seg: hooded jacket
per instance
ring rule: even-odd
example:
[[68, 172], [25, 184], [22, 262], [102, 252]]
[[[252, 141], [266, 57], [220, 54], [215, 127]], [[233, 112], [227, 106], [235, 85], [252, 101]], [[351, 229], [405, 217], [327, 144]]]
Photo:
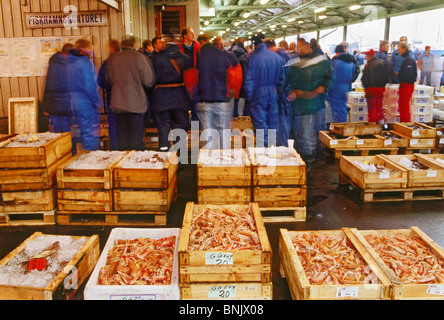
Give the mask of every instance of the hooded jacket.
[[360, 73], [360, 66], [356, 58], [352, 55], [346, 52], [346, 53], [333, 58], [334, 59], [338, 59], [343, 61], [347, 63], [353, 63], [355, 68], [355, 71], [353, 76], [351, 82], [355, 82], [358, 77]]
[[69, 83], [67, 75], [68, 67], [68, 57], [59, 52], [53, 55], [49, 60], [49, 65], [46, 80], [45, 90], [43, 98], [43, 110], [51, 115], [72, 117], [71, 99]]

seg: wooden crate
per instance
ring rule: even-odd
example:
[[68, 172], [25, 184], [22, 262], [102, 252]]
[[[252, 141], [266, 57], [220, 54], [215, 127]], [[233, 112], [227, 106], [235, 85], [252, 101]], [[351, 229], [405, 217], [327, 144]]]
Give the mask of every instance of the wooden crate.
[[12, 169], [13, 168], [48, 168], [61, 159], [72, 152], [72, 144], [71, 135], [69, 132], [63, 133], [58, 137], [39, 147], [23, 147], [7, 148], [3, 146], [18, 138], [19, 136], [13, 137], [0, 143], [0, 168]]
[[260, 208], [266, 209], [268, 207], [302, 207], [306, 206], [307, 202], [307, 187], [305, 186], [269, 186], [253, 187], [253, 201], [258, 203]]
[[57, 167], [67, 161], [73, 156], [69, 153], [46, 169], [45, 167], [39, 168], [16, 168], [0, 170], [0, 191], [8, 191], [31, 190], [43, 190], [52, 188], [55, 184]]
[[[393, 130], [413, 139], [419, 139], [430, 138], [435, 139], [436, 137], [436, 128], [434, 128], [423, 123], [417, 122], [409, 122], [399, 123], [395, 122], [394, 124], [393, 122]], [[414, 126], [419, 127], [422, 129], [418, 129], [412, 128], [409, 126]]]
[[242, 161], [239, 165], [225, 166], [207, 166], [202, 164], [202, 154], [214, 152], [214, 154], [221, 154], [228, 150], [216, 150], [200, 149], [198, 162], [197, 165], [197, 187], [244, 187], [251, 186], [251, 164], [246, 152], [243, 148], [242, 151]]
[[[376, 299], [389, 299], [389, 290], [390, 282], [361, 244], [346, 227], [340, 230], [316, 231], [289, 231], [286, 229], [280, 229], [279, 238], [279, 255], [281, 263], [281, 268], [286, 278], [293, 300], [334, 300], [357, 299], [361, 300]], [[351, 242], [354, 247], [379, 280], [380, 284], [359, 284], [347, 285], [343, 284], [333, 285], [315, 285], [310, 283], [297, 253], [291, 239], [302, 233], [311, 233], [323, 235], [345, 235]]]
[[305, 185], [307, 180], [306, 173], [306, 164], [295, 150], [293, 150], [293, 156], [298, 159], [300, 165], [282, 165], [262, 166], [258, 164], [254, 151], [254, 148], [246, 149], [252, 166], [252, 186], [276, 186], [289, 185], [298, 186]]
[[172, 184], [177, 172], [178, 164], [177, 152], [172, 152], [168, 160], [162, 169], [138, 168], [124, 168], [122, 167], [125, 161], [131, 157], [136, 151], [131, 151], [113, 167], [113, 184], [115, 189], [167, 189]]
[[[221, 206], [203, 205], [196, 205], [192, 202], [188, 202], [185, 209], [180, 242], [179, 247], [180, 273], [180, 281], [181, 285], [185, 284], [196, 283], [243, 282], [256, 282], [267, 283], [271, 281], [271, 273], [272, 253], [266, 230], [261, 215], [258, 205], [252, 202], [251, 206], [259, 237], [262, 250], [226, 251], [222, 253], [232, 256], [232, 264], [207, 265], [206, 256], [212, 253], [218, 254], [221, 252], [202, 251], [189, 251], [189, 244], [192, 215], [198, 213], [203, 209], [207, 207], [219, 207]], [[243, 206], [235, 205], [227, 205], [224, 207], [239, 208], [247, 208], [248, 205]]]
[[254, 128], [251, 117], [247, 116], [240, 116], [238, 117], [233, 117], [233, 118], [231, 125], [231, 130], [238, 129], [242, 131], [246, 129], [249, 129], [254, 130]]
[[[420, 154], [414, 154], [410, 155], [383, 155], [387, 160], [397, 164], [404, 168], [408, 170], [408, 178], [407, 187], [444, 187], [444, 166], [439, 164]], [[399, 162], [402, 158], [406, 158], [412, 161], [417, 161], [428, 168], [427, 170], [413, 170], [404, 166]]]
[[69, 164], [75, 161], [85, 154], [90, 153], [88, 150], [84, 150], [73, 157], [57, 168], [57, 187], [60, 189], [98, 189], [111, 190], [113, 187], [113, 167], [122, 159], [118, 157], [104, 169], [73, 169], [67, 168]]
[[102, 225], [113, 226], [121, 225], [130, 226], [158, 226], [167, 224], [167, 217], [166, 212], [142, 211], [119, 211], [121, 212], [111, 211], [93, 212], [88, 210], [84, 211], [62, 211], [58, 210], [56, 216], [58, 225], [104, 226]]
[[238, 282], [236, 283], [195, 283], [183, 284], [180, 288], [182, 300], [273, 300], [273, 286], [272, 282], [265, 283], [255, 282], [250, 282], [242, 283]]
[[81, 212], [90, 211], [99, 212], [103, 211], [108, 212], [113, 211], [113, 191], [101, 189], [97, 190], [92, 190], [62, 189], [58, 189], [57, 194], [57, 204], [58, 210], [65, 211], [74, 211]]
[[251, 187], [203, 187], [198, 187], [197, 192], [198, 204], [218, 204], [222, 205], [227, 204], [249, 204], [252, 199], [252, 194]]
[[[388, 130], [390, 131], [384, 131], [379, 134], [375, 135], [377, 137], [383, 140], [383, 146], [386, 147], [400, 148], [404, 148], [408, 147], [409, 143], [409, 138], [399, 133], [392, 130]], [[393, 135], [395, 137], [387, 136], [389, 135]]]
[[0, 193], [0, 212], [4, 213], [19, 212], [49, 211], [55, 209], [57, 201], [56, 200], [56, 188], [44, 190], [32, 190], [8, 191]]
[[437, 132], [438, 132], [439, 130], [440, 134], [437, 133], [436, 139], [436, 147], [439, 148], [444, 148], [444, 127], [439, 127], [441, 128], [437, 128]]
[[382, 130], [382, 125], [378, 124], [371, 124], [368, 122], [347, 122], [345, 123], [331, 123], [329, 126], [329, 130], [334, 133], [345, 137], [349, 136], [364, 135], [370, 135], [379, 134]]
[[[99, 258], [100, 250], [99, 235], [92, 235], [81, 249], [68, 263], [59, 274], [55, 276], [51, 283], [46, 288], [30, 287], [23, 287], [0, 285], [0, 299], [21, 300], [67, 300], [73, 297], [76, 291], [87, 278], [93, 270]], [[45, 235], [40, 232], [35, 232], [20, 245], [0, 261], [0, 266], [4, 266], [24, 249], [28, 242], [32, 241], [40, 235]], [[77, 278], [77, 284], [71, 282]], [[78, 237], [72, 236], [72, 238], [80, 238]]]
[[409, 229], [373, 230], [363, 230], [351, 229], [351, 231], [369, 254], [370, 254], [379, 267], [383, 270], [390, 282], [390, 295], [391, 299], [398, 300], [411, 299], [440, 300], [444, 299], [441, 288], [440, 292], [436, 293], [435, 286], [442, 288], [442, 283], [426, 284], [403, 284], [400, 279], [389, 265], [386, 264], [367, 241], [364, 237], [368, 235], [387, 235], [385, 236], [395, 235], [399, 233], [409, 237], [419, 237], [433, 252], [435, 254], [442, 259], [444, 259], [444, 250], [436, 244], [433, 240], [417, 227], [412, 227]]
[[371, 148], [383, 148], [384, 146], [384, 141], [375, 135], [358, 135], [354, 136], [356, 139], [356, 148], [360, 149]]
[[[340, 159], [340, 171], [352, 180], [356, 185], [362, 189], [378, 189], [403, 188], [407, 187], [408, 175], [408, 170], [399, 165], [388, 160], [381, 155], [376, 155], [374, 156], [342, 156]], [[364, 169], [354, 163], [355, 161], [364, 162], [371, 164], [384, 166], [394, 171], [388, 173], [372, 172], [365, 171]]]
[[24, 98], [8, 98], [8, 108], [9, 134], [23, 134], [38, 133], [38, 105], [36, 97], [28, 97]]
[[0, 227], [6, 227], [29, 226], [33, 226], [54, 225], [56, 222], [55, 214], [57, 209], [47, 211], [43, 210], [38, 210], [30, 212], [16, 212], [0, 213]]
[[163, 211], [167, 212], [177, 195], [177, 180], [176, 176], [173, 176], [168, 188], [160, 189], [113, 189], [113, 206], [115, 211]]
[[319, 139], [323, 145], [324, 144], [327, 147], [331, 149], [355, 149], [356, 147], [356, 141], [357, 139], [353, 136], [341, 136], [331, 132], [325, 131], [319, 131]]

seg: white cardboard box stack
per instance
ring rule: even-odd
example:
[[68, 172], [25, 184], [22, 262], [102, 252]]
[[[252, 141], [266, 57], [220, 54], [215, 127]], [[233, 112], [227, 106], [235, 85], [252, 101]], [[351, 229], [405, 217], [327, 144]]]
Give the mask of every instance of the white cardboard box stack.
[[357, 91], [349, 91], [348, 96], [347, 107], [350, 108], [349, 115], [349, 122], [368, 122], [368, 113], [367, 102], [365, 96], [365, 92]]

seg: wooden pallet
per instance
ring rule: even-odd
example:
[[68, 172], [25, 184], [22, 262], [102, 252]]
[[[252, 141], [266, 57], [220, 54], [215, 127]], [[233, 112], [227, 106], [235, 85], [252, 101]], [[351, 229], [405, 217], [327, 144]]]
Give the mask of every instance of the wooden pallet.
[[264, 223], [284, 223], [299, 222], [306, 221], [306, 206], [302, 207], [260, 207], [260, 209]]
[[444, 200], [444, 187], [426, 187], [406, 188], [384, 189], [363, 189], [358, 186], [348, 177], [344, 173], [340, 172], [339, 177], [339, 183], [352, 185], [361, 191], [361, 200], [364, 202], [383, 202], [402, 201], [425, 200]]
[[439, 154], [440, 152], [440, 148], [414, 148], [408, 147], [406, 148], [399, 148], [399, 154], [403, 154], [405, 155], [424, 152], [429, 152], [432, 154]]
[[139, 211], [103, 212], [87, 212], [57, 211], [56, 216], [57, 220], [57, 224], [62, 225], [118, 225], [141, 226], [139, 225], [147, 226], [151, 225], [155, 226], [160, 225], [166, 225], [167, 221], [167, 212], [143, 212]]
[[51, 225], [55, 225], [55, 215], [56, 209], [53, 210], [47, 211], [20, 212], [4, 213], [0, 213], [0, 227], [17, 226], [28, 226]]

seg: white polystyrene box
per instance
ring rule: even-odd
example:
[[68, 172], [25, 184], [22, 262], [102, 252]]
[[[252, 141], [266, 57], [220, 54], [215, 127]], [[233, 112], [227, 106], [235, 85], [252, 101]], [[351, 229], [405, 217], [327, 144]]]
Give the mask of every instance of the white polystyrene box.
[[[84, 291], [84, 299], [87, 300], [180, 300], [179, 277], [179, 268], [178, 251], [181, 229], [177, 228], [114, 228], [111, 232], [95, 268], [92, 273]], [[114, 245], [117, 240], [125, 240], [145, 237], [157, 240], [161, 238], [172, 236], [176, 236], [174, 255], [172, 280], [170, 285], [97, 285], [99, 271], [106, 263], [108, 252]]]

